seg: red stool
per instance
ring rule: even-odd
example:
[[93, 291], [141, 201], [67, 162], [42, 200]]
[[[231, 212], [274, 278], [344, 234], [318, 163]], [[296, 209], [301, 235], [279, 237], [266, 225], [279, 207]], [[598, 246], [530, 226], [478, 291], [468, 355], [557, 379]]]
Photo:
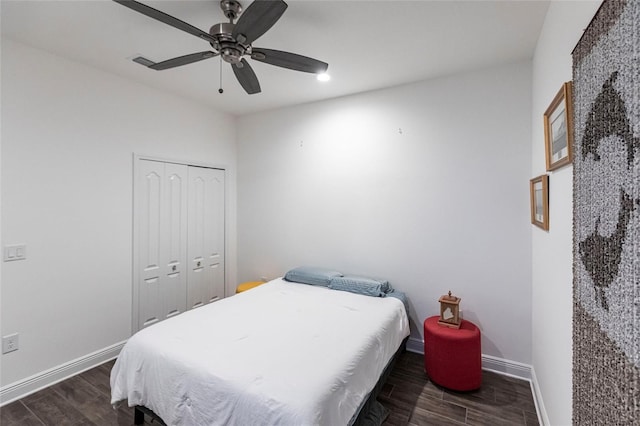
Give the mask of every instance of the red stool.
[[439, 316], [434, 316], [424, 320], [424, 339], [425, 369], [429, 377], [433, 382], [446, 388], [458, 391], [466, 391], [478, 389], [481, 385], [481, 336], [479, 328], [470, 321], [463, 320], [459, 329], [450, 328], [438, 324]]

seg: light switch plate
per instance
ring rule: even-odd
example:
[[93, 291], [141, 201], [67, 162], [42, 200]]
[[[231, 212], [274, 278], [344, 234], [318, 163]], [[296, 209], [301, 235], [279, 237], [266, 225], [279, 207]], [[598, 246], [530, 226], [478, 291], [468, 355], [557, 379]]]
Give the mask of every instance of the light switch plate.
[[22, 260], [26, 259], [26, 244], [20, 244], [18, 245], [8, 245], [4, 247], [4, 261], [6, 262], [11, 261]]

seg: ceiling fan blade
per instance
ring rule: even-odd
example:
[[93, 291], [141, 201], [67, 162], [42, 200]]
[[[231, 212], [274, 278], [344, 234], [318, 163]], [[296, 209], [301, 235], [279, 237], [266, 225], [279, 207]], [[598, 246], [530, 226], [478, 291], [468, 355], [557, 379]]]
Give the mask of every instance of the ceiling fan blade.
[[252, 51], [251, 58], [258, 61], [277, 66], [293, 70], [311, 73], [325, 73], [328, 67], [328, 64], [318, 60], [293, 53], [269, 49], [257, 48], [253, 48]]
[[206, 59], [211, 58], [219, 54], [211, 51], [203, 51], [174, 58], [160, 62], [149, 65], [148, 67], [155, 70], [163, 70], [185, 65], [196, 62]]
[[288, 6], [283, 0], [254, 0], [240, 16], [232, 32], [234, 39], [243, 44], [250, 44], [255, 40], [261, 36], [277, 22]]
[[232, 68], [235, 75], [239, 82], [248, 94], [255, 94], [261, 92], [260, 84], [253, 70], [245, 58], [240, 63], [232, 64]]
[[136, 1], [132, 0], [112, 0], [135, 11], [186, 32], [209, 42], [214, 42], [215, 40], [211, 35], [185, 22], [178, 19], [158, 10]]

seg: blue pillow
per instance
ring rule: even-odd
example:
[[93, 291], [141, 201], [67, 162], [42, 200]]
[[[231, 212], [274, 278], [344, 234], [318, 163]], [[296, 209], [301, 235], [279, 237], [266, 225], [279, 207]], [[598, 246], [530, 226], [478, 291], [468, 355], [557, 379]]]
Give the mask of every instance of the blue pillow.
[[365, 277], [357, 276], [344, 276], [340, 277], [336, 277], [332, 278], [328, 288], [337, 290], [348, 291], [354, 293], [377, 297], [385, 297], [390, 288], [388, 281], [383, 281]]
[[284, 277], [284, 280], [307, 284], [327, 287], [333, 277], [341, 277], [343, 274], [337, 271], [325, 268], [315, 267], [297, 267], [287, 272]]
[[408, 317], [409, 313], [409, 307], [408, 300], [406, 296], [403, 292], [396, 290], [392, 290], [386, 294], [389, 297], [393, 297], [399, 299], [404, 305], [404, 306]]

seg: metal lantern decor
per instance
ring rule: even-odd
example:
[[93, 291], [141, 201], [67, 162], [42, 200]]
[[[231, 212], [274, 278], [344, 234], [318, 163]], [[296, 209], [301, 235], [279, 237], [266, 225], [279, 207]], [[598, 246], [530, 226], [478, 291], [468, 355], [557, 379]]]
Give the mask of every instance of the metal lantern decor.
[[459, 305], [461, 298], [452, 295], [450, 290], [447, 295], [441, 296], [439, 300], [440, 306], [440, 317], [438, 324], [448, 327], [453, 328], [460, 329], [461, 320], [459, 314]]

